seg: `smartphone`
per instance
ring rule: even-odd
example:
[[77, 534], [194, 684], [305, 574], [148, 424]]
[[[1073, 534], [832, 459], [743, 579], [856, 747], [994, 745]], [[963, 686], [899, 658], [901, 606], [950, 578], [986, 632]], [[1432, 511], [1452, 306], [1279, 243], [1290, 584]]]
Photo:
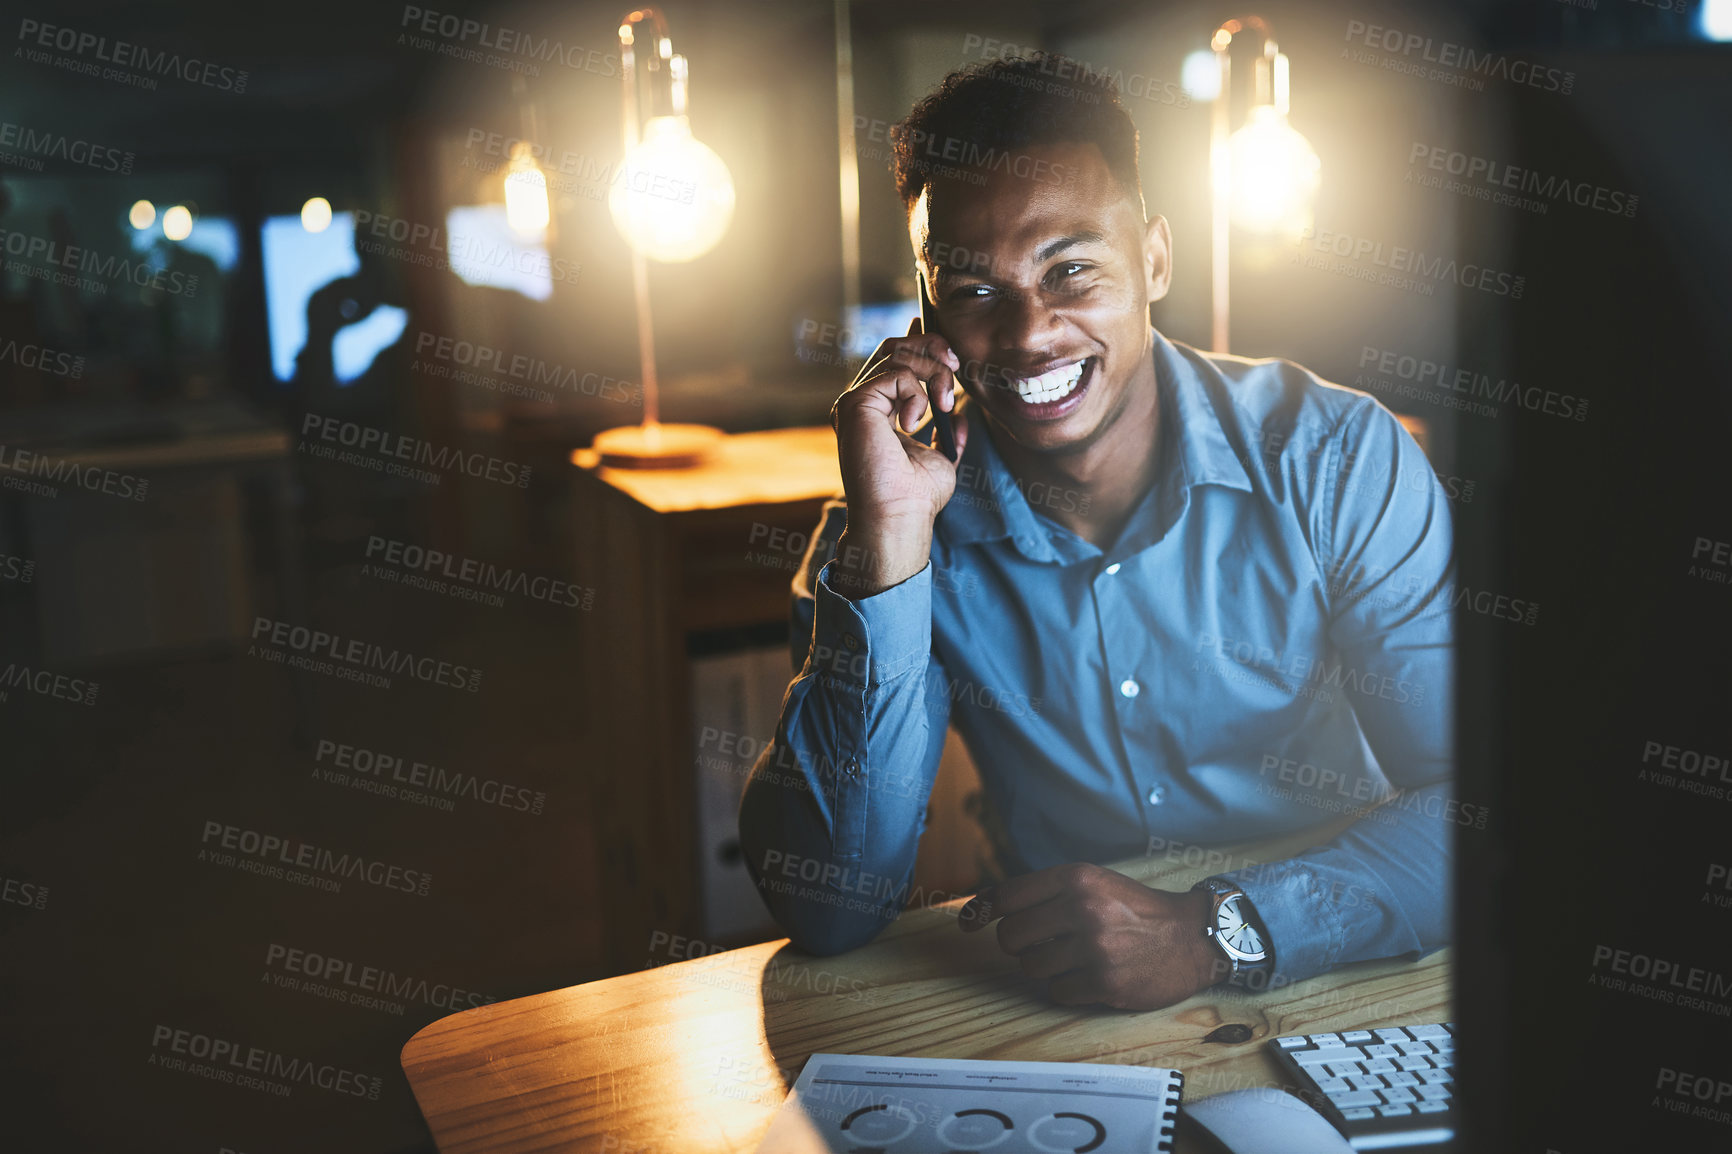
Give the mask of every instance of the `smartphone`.
[[[940, 409], [929, 385], [929, 406], [932, 413], [938, 450], [953, 463], [957, 461], [958, 455], [951, 412]], [[916, 265], [916, 278], [920, 296], [921, 329], [924, 334], [937, 333], [936, 309], [929, 294], [923, 269]], [[953, 404], [959, 397], [959, 391], [957, 396], [953, 396]]]

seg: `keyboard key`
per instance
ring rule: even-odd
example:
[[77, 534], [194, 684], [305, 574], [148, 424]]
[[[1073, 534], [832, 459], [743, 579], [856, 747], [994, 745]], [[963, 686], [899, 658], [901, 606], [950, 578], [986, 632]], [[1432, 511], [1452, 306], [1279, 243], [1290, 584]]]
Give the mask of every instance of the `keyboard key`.
[[1411, 1026], [1407, 1028], [1412, 1037], [1417, 1040], [1431, 1040], [1439, 1038], [1446, 1038], [1450, 1036], [1447, 1030], [1439, 1024]]
[[1374, 1075], [1350, 1077], [1345, 1079], [1351, 1088], [1357, 1091], [1363, 1091], [1380, 1090], [1386, 1088], [1387, 1084], [1382, 1077]]
[[1366, 1057], [1379, 1058], [1393, 1058], [1402, 1056], [1394, 1046], [1386, 1044], [1363, 1047], [1363, 1052]]
[[1331, 1062], [1322, 1067], [1331, 1078], [1343, 1078], [1351, 1076], [1361, 1075], [1363, 1071], [1359, 1063], [1349, 1062]]
[[1317, 1087], [1322, 1093], [1330, 1095], [1349, 1092], [1353, 1089], [1344, 1078], [1329, 1078], [1318, 1082]]
[[1380, 1041], [1389, 1044], [1413, 1040], [1404, 1028], [1398, 1027], [1391, 1027], [1378, 1029], [1374, 1031]]
[[1387, 1075], [1386, 1080], [1390, 1086], [1409, 1087], [1422, 1085], [1414, 1074], [1404, 1072]]
[[1449, 1071], [1435, 1070], [1425, 1070], [1417, 1072], [1416, 1076], [1422, 1083], [1438, 1085], [1447, 1084], [1453, 1079]]
[[1416, 1071], [1434, 1068], [1432, 1062], [1424, 1057], [1416, 1056], [1394, 1059], [1393, 1063], [1403, 1071]]
[[1414, 1109], [1417, 1113], [1430, 1114], [1447, 1112], [1450, 1108], [1448, 1102], [1422, 1101], [1414, 1104]]
[[1338, 1108], [1344, 1110], [1355, 1108], [1373, 1107], [1383, 1104], [1377, 1093], [1367, 1090], [1334, 1095], [1330, 1095], [1330, 1101]]
[[1296, 1058], [1305, 1054], [1320, 1054], [1323, 1064], [1349, 1062], [1359, 1062], [1365, 1060], [1365, 1055], [1360, 1048], [1341, 1045], [1321, 1047], [1315, 1050], [1294, 1052]]
[[1442, 1025], [1453, 1035], [1456, 1031], [1456, 1025], [1452, 1022], [1447, 1022]]
[[1419, 1100], [1413, 1092], [1403, 1087], [1392, 1087], [1379, 1092], [1386, 1103], [1393, 1104], [1409, 1104]]
[[1390, 1117], [1407, 1116], [1411, 1114], [1410, 1106], [1403, 1104], [1391, 1104], [1378, 1107], [1376, 1112], [1383, 1117]]
[[1443, 1053], [1448, 1053], [1453, 1052], [1455, 1045], [1455, 1040], [1451, 1037], [1446, 1037], [1432, 1040], [1432, 1044], [1436, 1052]]
[[1276, 1039], [1277, 1045], [1284, 1050], [1292, 1050], [1307, 1045], [1307, 1039], [1301, 1035], [1299, 1036], [1291, 1036], [1281, 1037]]
[[1433, 1057], [1433, 1063], [1437, 1068], [1447, 1070], [1453, 1069], [1453, 1054], [1440, 1054]]
[[1342, 1032], [1341, 1037], [1345, 1043], [1352, 1045], [1373, 1041], [1373, 1036], [1369, 1031], [1361, 1030]]
[[1394, 1062], [1386, 1058], [1373, 1058], [1360, 1063], [1367, 1074], [1386, 1074], [1395, 1072], [1397, 1068]]
[[1318, 1067], [1325, 1064], [1342, 1060], [1341, 1048], [1333, 1047], [1326, 1050], [1306, 1050], [1291, 1052], [1295, 1062], [1302, 1067]]
[[1344, 1044], [1338, 1034], [1334, 1033], [1310, 1034], [1310, 1040], [1312, 1044], [1319, 1047], [1340, 1045]]
[[1357, 1121], [1371, 1119], [1376, 1116], [1373, 1109], [1362, 1107], [1356, 1107], [1342, 1110], [1343, 1117], [1350, 1121]]
[[1451, 1093], [1448, 1087], [1432, 1085], [1422, 1085], [1415, 1090], [1419, 1098], [1429, 1101], [1448, 1101], [1451, 1097]]
[[1424, 1041], [1397, 1043], [1396, 1047], [1404, 1056], [1422, 1056], [1432, 1054], [1436, 1052], [1432, 1046]]

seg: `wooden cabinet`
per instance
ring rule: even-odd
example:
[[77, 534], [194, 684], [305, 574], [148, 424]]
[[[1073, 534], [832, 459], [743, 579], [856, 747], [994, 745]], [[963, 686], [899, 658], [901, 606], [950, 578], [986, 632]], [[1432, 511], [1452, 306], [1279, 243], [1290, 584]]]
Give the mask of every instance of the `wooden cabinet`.
[[[583, 774], [589, 782], [604, 871], [601, 881], [610, 936], [605, 954], [617, 972], [642, 968], [651, 934], [657, 931], [698, 937], [702, 924], [691, 656], [694, 640], [731, 630], [785, 646], [791, 582], [825, 501], [842, 493], [833, 432], [828, 428], [801, 428], [730, 436], [704, 465], [679, 470], [625, 470], [601, 467], [586, 450], [572, 454], [578, 473], [576, 500], [577, 581], [596, 590], [593, 610], [582, 617], [576, 720], [590, 752]], [[979, 784], [955, 734], [947, 751], [916, 879], [926, 890], [963, 888], [972, 882], [980, 837], [963, 811], [964, 797]]]

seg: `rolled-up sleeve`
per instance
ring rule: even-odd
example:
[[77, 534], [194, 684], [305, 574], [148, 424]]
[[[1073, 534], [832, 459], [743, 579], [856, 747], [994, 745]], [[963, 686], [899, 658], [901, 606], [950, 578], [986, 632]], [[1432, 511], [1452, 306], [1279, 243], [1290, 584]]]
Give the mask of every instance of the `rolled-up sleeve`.
[[1327, 682], [1341, 686], [1393, 794], [1327, 844], [1285, 861], [1249, 866], [1224, 875], [1245, 890], [1270, 936], [1279, 978], [1298, 981], [1348, 962], [1391, 957], [1417, 958], [1448, 943], [1451, 937], [1451, 860], [1456, 829], [1484, 825], [1484, 812], [1453, 797], [1452, 529], [1448, 498], [1422, 451], [1389, 411], [1368, 398], [1348, 413], [1335, 437], [1313, 531], [1331, 605]]
[[797, 672], [784, 697], [774, 738], [755, 763], [741, 801], [739, 824], [747, 866], [772, 915], [798, 948], [813, 954], [834, 954], [868, 942], [902, 912], [948, 723], [948, 697], [930, 687], [943, 684], [944, 674], [931, 649], [931, 566], [875, 596], [851, 601], [831, 585], [835, 562], [827, 559], [841, 530], [846, 508], [832, 504], [827, 511], [796, 584], [790, 624]]

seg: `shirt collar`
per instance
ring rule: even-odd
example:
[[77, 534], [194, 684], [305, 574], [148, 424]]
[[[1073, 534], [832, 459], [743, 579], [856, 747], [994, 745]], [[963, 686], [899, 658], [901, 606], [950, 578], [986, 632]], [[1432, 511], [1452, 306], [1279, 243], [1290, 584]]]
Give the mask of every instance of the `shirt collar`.
[[[1194, 485], [1214, 484], [1249, 492], [1252, 487], [1242, 461], [1230, 446], [1217, 406], [1232, 404], [1227, 382], [1205, 354], [1189, 346], [1168, 340], [1151, 327], [1152, 346], [1162, 413], [1164, 444], [1175, 446], [1155, 486], [1176, 509]], [[941, 538], [952, 546], [1010, 538], [1031, 561], [1062, 561], [1051, 540], [1052, 527], [1037, 516], [984, 427], [972, 429], [959, 465], [956, 491], [936, 522]], [[1145, 499], [1138, 513], [1152, 505]]]

